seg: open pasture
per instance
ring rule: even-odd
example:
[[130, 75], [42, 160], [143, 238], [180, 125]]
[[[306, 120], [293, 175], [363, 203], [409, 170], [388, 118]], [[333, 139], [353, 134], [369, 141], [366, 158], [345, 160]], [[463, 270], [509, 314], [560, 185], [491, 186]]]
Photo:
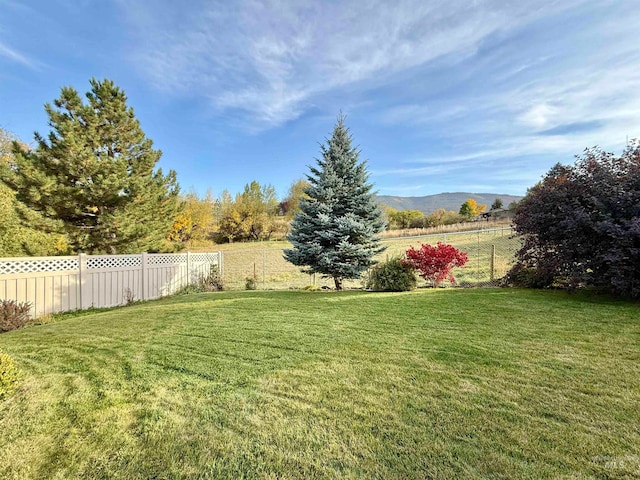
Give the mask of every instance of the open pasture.
[[[514, 262], [514, 255], [520, 244], [520, 239], [513, 237], [511, 228], [501, 228], [470, 232], [458, 232], [424, 236], [384, 239], [382, 243], [387, 249], [376, 258], [381, 262], [388, 258], [402, 255], [411, 246], [419, 247], [421, 243], [435, 244], [439, 241], [451, 244], [468, 254], [469, 261], [466, 267], [453, 271], [458, 284], [465, 286], [485, 286], [496, 285], [499, 279], [505, 275]], [[228, 289], [244, 289], [246, 278], [256, 275], [258, 289], [279, 289], [302, 288], [309, 285], [324, 286], [333, 286], [333, 281], [301, 273], [299, 268], [286, 261], [283, 256], [283, 250], [290, 247], [289, 242], [270, 242], [242, 243], [219, 245], [215, 248], [223, 251], [225, 260], [224, 276], [225, 284]], [[349, 288], [361, 288], [363, 283], [359, 280], [345, 281], [345, 286]]]
[[640, 305], [565, 293], [501, 289], [444, 289], [395, 294], [356, 292], [230, 292], [174, 297], [118, 309], [62, 316], [50, 323], [0, 335], [0, 349], [11, 355], [24, 373], [17, 393], [0, 403], [0, 479], [87, 478], [268, 478], [385, 478], [637, 478], [640, 473]]

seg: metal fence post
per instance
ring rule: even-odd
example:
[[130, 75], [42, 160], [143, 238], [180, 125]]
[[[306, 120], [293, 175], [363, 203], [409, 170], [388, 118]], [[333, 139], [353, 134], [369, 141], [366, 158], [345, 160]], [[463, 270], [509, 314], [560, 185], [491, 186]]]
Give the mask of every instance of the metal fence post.
[[481, 276], [480, 263], [480, 231], [478, 231], [477, 234], [477, 271], [478, 283], [480, 283]]
[[496, 248], [495, 244], [493, 244], [491, 249], [490, 270], [490, 280], [493, 284], [495, 277], [495, 258]]
[[267, 250], [265, 249], [263, 249], [263, 283], [263, 290], [266, 290], [266, 260]]

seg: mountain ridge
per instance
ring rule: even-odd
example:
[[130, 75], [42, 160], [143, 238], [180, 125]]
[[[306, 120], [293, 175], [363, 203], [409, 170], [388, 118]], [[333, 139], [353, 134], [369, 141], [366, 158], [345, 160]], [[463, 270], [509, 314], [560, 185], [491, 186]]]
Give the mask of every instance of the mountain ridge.
[[442, 192], [444, 193], [415, 197], [409, 197], [386, 195], [376, 195], [376, 200], [379, 204], [383, 204], [397, 210], [419, 210], [426, 214], [431, 213], [441, 208], [458, 212], [461, 206], [467, 199], [472, 198], [479, 204], [485, 204], [489, 210], [496, 198], [500, 198], [505, 208], [512, 202], [521, 200], [523, 196], [505, 194], [487, 193], [453, 192]]

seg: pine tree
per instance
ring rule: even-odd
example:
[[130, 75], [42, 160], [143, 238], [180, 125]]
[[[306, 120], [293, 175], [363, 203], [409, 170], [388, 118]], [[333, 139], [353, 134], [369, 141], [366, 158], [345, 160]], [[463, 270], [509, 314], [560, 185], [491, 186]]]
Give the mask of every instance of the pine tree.
[[367, 183], [368, 177], [365, 162], [359, 162], [359, 150], [351, 146], [352, 138], [344, 124], [344, 117], [340, 114], [332, 136], [321, 148], [322, 159], [316, 159], [317, 167], [310, 167], [311, 174], [306, 176], [311, 186], [306, 191], [307, 197], [300, 200], [300, 211], [296, 213], [292, 222], [292, 230], [288, 238], [294, 248], [285, 250], [285, 258], [295, 265], [302, 266], [305, 273], [318, 273], [334, 279], [336, 289], [341, 291], [344, 279], [360, 278], [361, 273], [376, 263], [372, 258], [384, 250], [377, 235], [385, 226], [381, 211], [375, 202], [371, 184]]
[[2, 212], [2, 220], [0, 224], [0, 256], [39, 256], [61, 254], [66, 253], [67, 243], [63, 235], [46, 232], [60, 228], [59, 222], [48, 220], [16, 199], [16, 192], [1, 181], [4, 177], [10, 175], [15, 166], [14, 149], [28, 150], [28, 147], [12, 134], [0, 127], [0, 212]]
[[77, 91], [70, 87], [62, 87], [60, 97], [45, 107], [52, 130], [46, 139], [35, 133], [37, 145], [33, 151], [15, 150], [15, 169], [2, 179], [17, 192], [17, 199], [48, 218], [61, 221], [68, 236], [72, 250], [90, 253], [126, 253], [167, 249], [166, 236], [180, 207], [175, 171], [165, 176], [160, 169], [154, 170], [162, 152], [152, 149], [152, 141], [146, 137], [127, 102], [126, 94], [110, 80], [99, 81], [91, 79], [91, 92], [86, 93], [87, 103], [83, 102]]

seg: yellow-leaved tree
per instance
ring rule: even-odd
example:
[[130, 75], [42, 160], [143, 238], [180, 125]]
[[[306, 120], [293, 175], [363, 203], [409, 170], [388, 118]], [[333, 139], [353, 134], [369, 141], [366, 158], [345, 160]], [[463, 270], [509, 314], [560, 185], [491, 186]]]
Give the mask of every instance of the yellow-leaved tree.
[[482, 204], [478, 204], [473, 198], [469, 198], [460, 206], [459, 214], [466, 219], [470, 219], [475, 217], [486, 211], [486, 205]]

